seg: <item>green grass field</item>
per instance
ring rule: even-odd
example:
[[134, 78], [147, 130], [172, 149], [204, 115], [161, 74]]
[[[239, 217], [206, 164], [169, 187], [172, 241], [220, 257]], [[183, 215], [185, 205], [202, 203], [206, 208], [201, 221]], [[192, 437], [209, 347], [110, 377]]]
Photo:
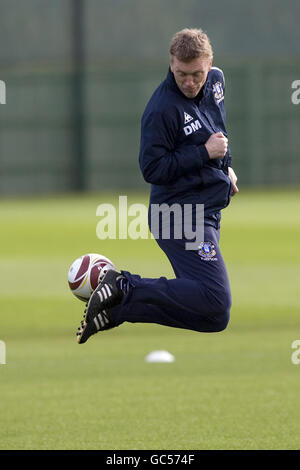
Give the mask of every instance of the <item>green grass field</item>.
[[[84, 345], [77, 345], [75, 334], [85, 306], [70, 293], [67, 283], [67, 270], [76, 257], [87, 252], [99, 252], [111, 258], [119, 268], [150, 277], [173, 276], [168, 260], [152, 240], [99, 240], [96, 236], [96, 207], [103, 202], [117, 202], [112, 194], [5, 200], [0, 203], [1, 225], [0, 339], [6, 343], [6, 365], [0, 365], [0, 449], [300, 449], [299, 429], [300, 417], [299, 397], [300, 367], [291, 363], [292, 341], [300, 339], [299, 320], [300, 308], [299, 285], [300, 255], [300, 191], [274, 190], [267, 192], [243, 190], [223, 213], [221, 244], [232, 284], [233, 304], [230, 324], [224, 332], [213, 334], [204, 334], [155, 325], [125, 324], [113, 330], [95, 335]], [[149, 352], [157, 349], [166, 349], [176, 356], [172, 364], [147, 364], [144, 359]], [[131, 194], [129, 203], [140, 202], [147, 204], [147, 195]]]

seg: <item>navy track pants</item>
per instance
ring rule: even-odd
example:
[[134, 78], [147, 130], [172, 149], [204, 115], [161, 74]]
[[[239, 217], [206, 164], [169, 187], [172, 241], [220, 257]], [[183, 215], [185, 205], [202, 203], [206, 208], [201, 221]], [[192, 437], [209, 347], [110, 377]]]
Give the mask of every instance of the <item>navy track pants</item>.
[[122, 271], [132, 286], [120, 305], [111, 309], [115, 320], [118, 326], [125, 321], [130, 322], [155, 323], [168, 326], [193, 330], [203, 332], [215, 332], [224, 330], [228, 324], [231, 304], [231, 296], [229, 280], [225, 264], [219, 248], [220, 231], [211, 226], [206, 225], [204, 229], [205, 244], [198, 250], [185, 250], [186, 239], [174, 239], [168, 240], [158, 239], [157, 242], [168, 258], [176, 275], [176, 279], [168, 279], [164, 277], [156, 278], [143, 278], [138, 275], [134, 275], [126, 271]]

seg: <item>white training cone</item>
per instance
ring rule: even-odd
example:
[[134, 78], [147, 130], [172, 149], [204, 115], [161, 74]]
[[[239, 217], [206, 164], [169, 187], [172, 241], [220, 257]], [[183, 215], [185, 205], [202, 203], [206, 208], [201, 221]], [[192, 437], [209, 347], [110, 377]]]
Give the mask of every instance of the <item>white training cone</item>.
[[170, 363], [175, 361], [175, 357], [170, 353], [168, 351], [162, 350], [156, 350], [158, 351], [153, 351], [150, 353], [145, 357], [145, 361], [149, 363], [155, 362]]

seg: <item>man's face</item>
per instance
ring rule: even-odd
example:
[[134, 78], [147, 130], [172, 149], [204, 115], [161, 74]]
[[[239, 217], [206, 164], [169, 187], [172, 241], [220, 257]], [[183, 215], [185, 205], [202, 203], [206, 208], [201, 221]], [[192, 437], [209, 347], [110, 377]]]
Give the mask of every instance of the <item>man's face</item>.
[[179, 60], [174, 56], [172, 56], [170, 66], [171, 70], [174, 75], [175, 80], [178, 87], [184, 95], [188, 98], [195, 98], [201, 89], [205, 82], [209, 71], [212, 65], [212, 59], [205, 57], [200, 57], [192, 60], [188, 62], [183, 62]]

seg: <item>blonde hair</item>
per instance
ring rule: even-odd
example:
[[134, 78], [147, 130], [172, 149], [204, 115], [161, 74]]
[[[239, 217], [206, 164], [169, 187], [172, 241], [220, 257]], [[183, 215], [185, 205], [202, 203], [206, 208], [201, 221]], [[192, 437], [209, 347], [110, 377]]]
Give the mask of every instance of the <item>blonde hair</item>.
[[209, 39], [205, 32], [201, 29], [193, 29], [185, 28], [174, 35], [171, 41], [169, 50], [171, 57], [174, 56], [179, 60], [183, 62], [188, 62], [194, 59], [200, 57], [213, 58], [213, 52], [211, 44]]

